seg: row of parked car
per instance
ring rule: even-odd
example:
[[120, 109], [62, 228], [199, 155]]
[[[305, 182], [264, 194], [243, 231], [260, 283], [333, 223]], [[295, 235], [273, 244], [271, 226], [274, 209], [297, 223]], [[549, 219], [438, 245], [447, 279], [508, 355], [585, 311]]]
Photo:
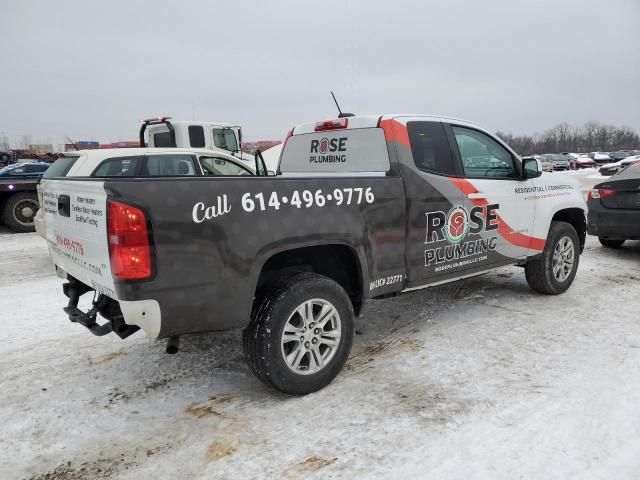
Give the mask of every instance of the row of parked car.
[[580, 153], [563, 152], [563, 153], [552, 154], [532, 155], [531, 157], [535, 158], [541, 163], [543, 171], [551, 172], [553, 171], [574, 170], [600, 167], [599, 172], [605, 176], [609, 176], [640, 160], [640, 150], [626, 150], [607, 153], [602, 152]]

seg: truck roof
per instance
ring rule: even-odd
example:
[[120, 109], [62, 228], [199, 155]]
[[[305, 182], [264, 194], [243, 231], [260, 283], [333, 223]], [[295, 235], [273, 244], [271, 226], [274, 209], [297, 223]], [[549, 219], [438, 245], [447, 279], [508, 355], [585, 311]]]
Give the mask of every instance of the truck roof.
[[[226, 122], [208, 121], [181, 120], [170, 119], [171, 124], [175, 126], [188, 125], [210, 126], [233, 127], [237, 126], [237, 124], [230, 123]], [[149, 125], [149, 129], [161, 127], [167, 128], [165, 124], [161, 123], [159, 124], [155, 124]]]
[[[470, 126], [480, 129], [484, 131], [485, 129], [474, 123], [461, 119], [439, 115], [425, 114], [418, 114], [405, 113], [401, 114], [388, 114], [358, 115], [350, 117], [343, 117], [348, 119], [347, 125], [346, 129], [371, 128], [377, 127], [380, 121], [385, 120], [398, 119], [404, 117], [409, 117], [414, 118], [418, 117], [427, 120], [448, 123], [454, 122], [458, 124]], [[293, 128], [292, 135], [315, 133], [316, 122], [297, 125]]]

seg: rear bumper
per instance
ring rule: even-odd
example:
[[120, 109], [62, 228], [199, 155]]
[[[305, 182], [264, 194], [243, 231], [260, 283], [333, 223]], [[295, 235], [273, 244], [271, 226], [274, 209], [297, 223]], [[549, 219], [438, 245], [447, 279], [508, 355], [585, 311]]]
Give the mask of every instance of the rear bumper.
[[602, 206], [598, 199], [588, 200], [587, 232], [591, 235], [609, 239], [629, 239], [633, 240], [640, 239], [640, 210], [609, 209]]

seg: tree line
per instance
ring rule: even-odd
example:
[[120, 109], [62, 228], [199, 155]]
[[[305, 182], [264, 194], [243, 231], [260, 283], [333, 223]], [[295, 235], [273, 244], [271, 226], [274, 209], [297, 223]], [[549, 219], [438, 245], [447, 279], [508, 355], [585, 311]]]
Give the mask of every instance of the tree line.
[[531, 135], [516, 135], [505, 132], [497, 132], [497, 135], [521, 155], [567, 152], [583, 153], [598, 151], [607, 152], [640, 148], [640, 135], [629, 127], [625, 126], [620, 127], [591, 121], [582, 126], [573, 126], [565, 122], [557, 125], [542, 132]]

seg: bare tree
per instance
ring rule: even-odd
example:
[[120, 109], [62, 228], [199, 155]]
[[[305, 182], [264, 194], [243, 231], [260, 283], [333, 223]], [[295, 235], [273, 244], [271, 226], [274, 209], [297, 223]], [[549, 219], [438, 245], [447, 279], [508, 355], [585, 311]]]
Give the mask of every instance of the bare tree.
[[24, 149], [28, 149], [30, 144], [34, 143], [32, 141], [32, 136], [27, 134], [25, 134], [20, 137], [20, 147]]
[[582, 127], [575, 127], [565, 122], [543, 131], [532, 135], [522, 135], [518, 136], [507, 132], [498, 132], [497, 135], [504, 140], [519, 153], [524, 155], [540, 153], [575, 152], [610, 151], [629, 149], [640, 149], [640, 136], [628, 126], [618, 127], [611, 125], [604, 125], [590, 120]]
[[8, 138], [3, 132], [0, 136], [0, 151], [5, 152], [9, 151], [10, 149]]

